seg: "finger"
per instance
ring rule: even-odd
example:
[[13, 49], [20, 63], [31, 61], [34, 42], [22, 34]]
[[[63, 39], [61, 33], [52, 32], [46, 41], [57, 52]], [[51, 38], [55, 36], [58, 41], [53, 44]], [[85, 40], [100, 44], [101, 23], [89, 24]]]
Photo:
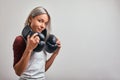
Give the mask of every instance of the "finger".
[[31, 37], [31, 38], [35, 38], [38, 34], [39, 33], [34, 33]]
[[35, 40], [38, 44], [40, 40], [40, 39], [37, 35], [35, 38]]
[[60, 44], [60, 40], [59, 39], [55, 42], [58, 44]]
[[61, 47], [61, 42], [60, 41], [56, 36], [57, 41], [56, 42], [59, 48]]
[[58, 47], [61, 47], [61, 42], [59, 41], [55, 42], [57, 43]]
[[27, 41], [30, 37], [30, 36], [29, 34], [27, 37]]
[[61, 44], [57, 45], [59, 47], [57, 48], [61, 48]]

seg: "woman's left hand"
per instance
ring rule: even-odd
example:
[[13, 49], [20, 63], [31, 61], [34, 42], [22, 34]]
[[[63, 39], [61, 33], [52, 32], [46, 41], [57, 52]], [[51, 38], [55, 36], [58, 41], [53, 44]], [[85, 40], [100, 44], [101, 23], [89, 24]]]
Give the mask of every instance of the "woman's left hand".
[[56, 45], [57, 43], [58, 47], [54, 53], [55, 54], [57, 55], [58, 54], [61, 47], [61, 43], [59, 39], [57, 37]]

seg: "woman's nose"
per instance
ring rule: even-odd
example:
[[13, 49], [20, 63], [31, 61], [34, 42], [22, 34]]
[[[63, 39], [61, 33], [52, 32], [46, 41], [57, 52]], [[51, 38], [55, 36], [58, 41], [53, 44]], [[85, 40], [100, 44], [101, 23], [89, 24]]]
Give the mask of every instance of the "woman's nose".
[[41, 25], [42, 30], [43, 29], [45, 28], [45, 24], [43, 22]]

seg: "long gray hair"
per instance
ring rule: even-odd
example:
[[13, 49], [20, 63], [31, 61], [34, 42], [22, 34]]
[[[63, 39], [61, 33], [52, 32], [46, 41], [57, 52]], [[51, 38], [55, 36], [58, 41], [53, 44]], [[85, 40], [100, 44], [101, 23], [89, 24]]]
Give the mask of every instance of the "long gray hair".
[[39, 6], [35, 8], [30, 12], [30, 13], [27, 18], [25, 22], [25, 26], [28, 25], [30, 26], [30, 21], [29, 21], [31, 16], [33, 18], [36, 16], [43, 14], [47, 14], [48, 15], [48, 19], [49, 19], [48, 23], [46, 27], [47, 32], [46, 36], [48, 37], [50, 33], [51, 27], [51, 19], [49, 14], [47, 10], [44, 8], [40, 6]]

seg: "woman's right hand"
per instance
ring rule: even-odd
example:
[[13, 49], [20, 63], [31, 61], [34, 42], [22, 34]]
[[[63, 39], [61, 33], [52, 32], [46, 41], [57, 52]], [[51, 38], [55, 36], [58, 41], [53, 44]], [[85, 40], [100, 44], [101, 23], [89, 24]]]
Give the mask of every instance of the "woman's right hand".
[[30, 35], [27, 36], [27, 43], [26, 48], [20, 60], [15, 64], [14, 69], [17, 75], [19, 76], [23, 73], [27, 66], [31, 55], [31, 51], [32, 52], [34, 48], [36, 48], [40, 40], [40, 39], [37, 35], [39, 34], [37, 33], [33, 34], [30, 38]]
[[27, 36], [27, 44], [26, 49], [34, 51], [32, 50], [35, 49], [37, 46], [40, 40], [41, 39], [37, 36], [38, 34], [39, 33], [34, 33], [30, 38], [30, 35]]

